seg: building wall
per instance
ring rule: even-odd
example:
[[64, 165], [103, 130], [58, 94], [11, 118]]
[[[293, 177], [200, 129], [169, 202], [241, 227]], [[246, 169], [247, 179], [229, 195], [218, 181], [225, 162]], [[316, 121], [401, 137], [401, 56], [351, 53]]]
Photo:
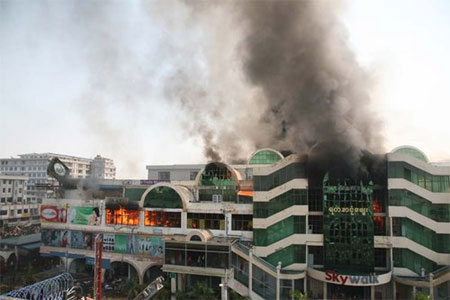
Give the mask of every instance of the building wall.
[[388, 154], [389, 215], [392, 219], [393, 256], [395, 268], [406, 269], [418, 275], [423, 272], [428, 273], [443, 265], [450, 264], [450, 167], [433, 165], [412, 155], [396, 152]]
[[[52, 158], [57, 157], [70, 169], [70, 176], [76, 178], [85, 178], [90, 176], [90, 171], [92, 159], [53, 153], [32, 153], [19, 155], [19, 158], [10, 158], [0, 159], [0, 174], [24, 176], [28, 177], [26, 184], [26, 188], [29, 200], [33, 202], [40, 202], [46, 197], [52, 196], [52, 192], [37, 188], [36, 185], [43, 184], [56, 184], [55, 180], [47, 175], [47, 168], [49, 163]], [[115, 168], [112, 160], [104, 158], [100, 158], [104, 161], [106, 167], [104, 169], [114, 171], [103, 172], [101, 173], [102, 179], [114, 179], [115, 175]]]

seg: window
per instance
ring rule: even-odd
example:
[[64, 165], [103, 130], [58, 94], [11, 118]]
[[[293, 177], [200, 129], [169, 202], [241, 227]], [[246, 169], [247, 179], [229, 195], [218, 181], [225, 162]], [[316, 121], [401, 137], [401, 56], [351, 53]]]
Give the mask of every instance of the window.
[[22, 209], [17, 209], [17, 213], [20, 214], [22, 214]]
[[181, 212], [176, 212], [156, 211], [145, 211], [145, 215], [144, 224], [145, 226], [158, 227], [177, 227], [177, 228], [181, 227]]
[[23, 212], [23, 213], [27, 214], [25, 213], [28, 213], [28, 209], [24, 209]]
[[127, 225], [129, 225], [134, 226], [139, 224], [139, 211], [137, 210], [129, 210], [122, 207], [118, 208], [120, 209], [111, 209], [107, 208], [106, 211], [106, 224]]
[[158, 172], [158, 180], [169, 181], [170, 181], [170, 172], [165, 171], [163, 172]]
[[387, 255], [386, 253], [387, 249], [381, 248], [375, 248], [374, 251], [375, 263], [375, 267], [387, 268]]
[[252, 229], [252, 225], [253, 215], [234, 215], [233, 213], [232, 218], [232, 230], [238, 230], [247, 231], [251, 231]]
[[319, 215], [310, 215], [308, 218], [308, 225], [309, 225], [308, 229], [308, 233], [315, 234], [322, 234], [323, 232], [323, 216]]
[[308, 263], [312, 265], [323, 265], [323, 247], [321, 246], [309, 246], [308, 248], [309, 254]]
[[0, 212], [0, 216], [5, 215], [7, 215], [7, 210], [1, 210]]
[[5, 197], [2, 197], [0, 201], [1, 203], [5, 203], [6, 199]]
[[193, 213], [188, 213], [187, 216], [187, 227], [190, 228], [202, 229], [206, 229], [225, 230], [225, 219], [223, 214], [213, 214]]

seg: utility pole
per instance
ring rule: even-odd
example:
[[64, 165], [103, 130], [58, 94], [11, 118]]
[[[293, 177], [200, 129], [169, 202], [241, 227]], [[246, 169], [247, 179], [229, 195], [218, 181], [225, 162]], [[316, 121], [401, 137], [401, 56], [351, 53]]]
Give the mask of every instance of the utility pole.
[[102, 259], [103, 239], [102, 234], [97, 234], [96, 238], [95, 239], [95, 254], [94, 275], [94, 299], [97, 300], [101, 300], [102, 292]]

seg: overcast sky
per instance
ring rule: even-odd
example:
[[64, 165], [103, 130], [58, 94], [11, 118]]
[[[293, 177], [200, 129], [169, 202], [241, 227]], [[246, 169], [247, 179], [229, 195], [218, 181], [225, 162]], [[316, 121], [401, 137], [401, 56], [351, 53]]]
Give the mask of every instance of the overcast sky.
[[[0, 157], [8, 157], [31, 152], [53, 152], [88, 157], [100, 154], [115, 160], [119, 177], [146, 177], [145, 164], [203, 163], [202, 139], [185, 133], [186, 121], [177, 106], [165, 99], [161, 83], [175, 65], [197, 60], [198, 65], [207, 64], [198, 45], [204, 42], [203, 22], [196, 26], [189, 18], [188, 10], [183, 3], [163, 1], [90, 1], [0, 1]], [[341, 17], [348, 30], [349, 42], [359, 61], [372, 75], [374, 83], [371, 91], [373, 108], [383, 121], [382, 131], [387, 152], [398, 145], [410, 144], [422, 149], [433, 161], [450, 160], [450, 17], [450, 1], [440, 1], [369, 1], [347, 1]], [[209, 80], [204, 73], [199, 80]]]

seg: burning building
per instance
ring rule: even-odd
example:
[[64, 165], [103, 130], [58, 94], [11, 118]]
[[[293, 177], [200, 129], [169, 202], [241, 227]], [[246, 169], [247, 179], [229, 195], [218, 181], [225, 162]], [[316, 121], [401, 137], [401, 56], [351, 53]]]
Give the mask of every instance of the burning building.
[[[122, 182], [117, 190], [121, 195], [93, 199], [72, 199], [69, 192], [65, 198], [47, 199], [44, 204], [67, 210], [67, 217], [42, 223], [43, 237], [42, 255], [60, 256], [67, 269], [74, 272], [93, 259], [92, 241], [95, 234], [103, 233], [105, 280], [118, 272], [117, 264], [126, 264], [125, 275], [144, 283], [163, 273], [170, 277], [171, 292], [190, 290], [198, 281], [204, 281], [226, 300], [230, 289], [252, 299], [291, 299], [294, 291], [300, 291], [315, 299], [397, 299], [414, 298], [414, 294], [420, 291], [430, 294], [435, 299], [444, 299], [450, 292], [450, 168], [431, 163], [419, 149], [409, 147], [400, 147], [385, 155], [362, 154], [358, 167], [348, 170], [347, 164], [324, 168], [312, 155], [284, 154], [272, 149], [263, 149], [255, 152], [245, 164], [233, 165], [213, 162], [200, 167], [192, 164], [193, 177], [188, 165], [148, 167], [151, 176], [157, 176], [158, 168], [164, 173], [164, 181], [152, 178], [138, 182]], [[170, 168], [177, 171], [176, 180], [171, 180]]]

